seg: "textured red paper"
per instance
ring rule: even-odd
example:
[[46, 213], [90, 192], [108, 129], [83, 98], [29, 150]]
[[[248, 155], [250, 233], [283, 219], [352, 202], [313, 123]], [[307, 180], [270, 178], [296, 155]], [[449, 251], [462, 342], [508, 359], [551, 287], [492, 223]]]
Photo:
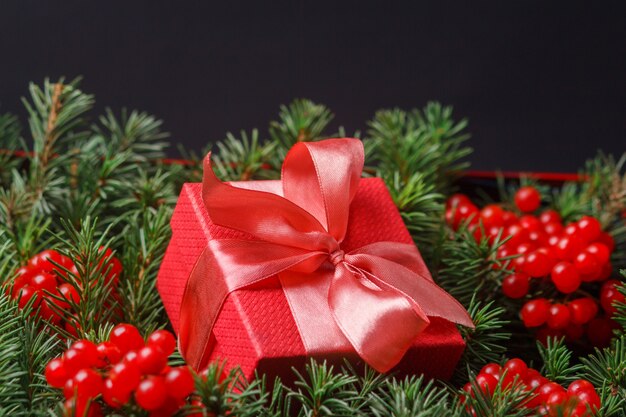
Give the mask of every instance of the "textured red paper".
[[[256, 371], [286, 377], [290, 372], [291, 365], [300, 368], [306, 362], [306, 354], [286, 299], [277, 278], [266, 281], [261, 285], [232, 293], [226, 301], [214, 327], [211, 360], [226, 360], [227, 367], [240, 366], [248, 378]], [[187, 279], [198, 257], [211, 238], [246, 238], [243, 234], [212, 224], [206, 212], [201, 196], [201, 184], [185, 184], [172, 217], [171, 224], [173, 235], [160, 270], [157, 285], [173, 327], [177, 332], [180, 306]], [[360, 180], [359, 188], [350, 208], [350, 219], [347, 236], [341, 247], [347, 252], [367, 244], [382, 241], [392, 241], [411, 244], [411, 238], [382, 180], [374, 178]], [[431, 319], [431, 323], [419, 337], [400, 363], [394, 370], [402, 374], [424, 374], [430, 378], [449, 379], [464, 348], [464, 343], [454, 324], [440, 319]], [[329, 352], [320, 357], [341, 365], [344, 356], [354, 363], [359, 362], [355, 352]], [[276, 181], [263, 181], [263, 189], [279, 193], [280, 183]], [[249, 188], [250, 183], [233, 184]]]

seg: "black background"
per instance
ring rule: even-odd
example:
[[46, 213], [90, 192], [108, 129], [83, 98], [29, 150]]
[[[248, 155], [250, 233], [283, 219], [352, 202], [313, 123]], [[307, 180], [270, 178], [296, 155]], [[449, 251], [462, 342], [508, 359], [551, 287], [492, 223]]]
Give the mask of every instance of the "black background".
[[469, 117], [475, 152], [471, 158], [476, 169], [574, 171], [599, 148], [618, 154], [626, 150], [626, 2], [516, 1], [309, 2], [109, 1], [8, 1], [0, 5], [0, 111], [16, 111], [23, 115], [19, 98], [26, 94], [29, 80], [40, 82], [46, 77], [84, 75], [83, 88], [95, 94], [99, 108], [125, 106], [149, 111], [164, 119], [174, 141], [198, 149], [208, 142], [222, 139], [225, 132], [258, 127], [265, 131], [268, 121], [276, 116], [278, 105], [303, 96], [328, 105], [348, 132], [363, 128], [377, 108], [398, 106], [404, 108], [421, 107], [430, 99], [453, 105], [457, 117]]

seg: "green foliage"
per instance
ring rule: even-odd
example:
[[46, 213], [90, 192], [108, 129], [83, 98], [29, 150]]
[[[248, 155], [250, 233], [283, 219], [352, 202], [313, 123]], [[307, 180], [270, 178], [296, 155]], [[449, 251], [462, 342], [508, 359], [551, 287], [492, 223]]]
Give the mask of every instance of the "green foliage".
[[[459, 329], [466, 345], [461, 362], [472, 372], [478, 372], [485, 364], [493, 362], [498, 362], [506, 350], [506, 342], [510, 340], [511, 334], [502, 328], [509, 322], [503, 318], [505, 312], [504, 308], [495, 306], [493, 301], [484, 305], [473, 298], [469, 304], [468, 311], [475, 325], [474, 329], [460, 327]], [[468, 379], [468, 374], [463, 366], [458, 366], [456, 371], [455, 380], [459, 383]]]
[[462, 409], [451, 401], [451, 393], [446, 390], [436, 386], [433, 381], [426, 381], [423, 376], [418, 377], [412, 376], [400, 381], [393, 379], [387, 379], [381, 384], [380, 388], [373, 393], [370, 400], [370, 415], [377, 417], [410, 417], [414, 416], [433, 417], [445, 416], [450, 417], [462, 415]]
[[38, 320], [34, 320], [29, 317], [30, 308], [19, 310], [16, 302], [12, 300], [2, 291], [0, 295], [0, 344], [2, 348], [0, 356], [0, 415], [23, 416], [40, 416], [47, 415], [47, 410], [56, 400], [56, 396], [52, 389], [47, 385], [42, 375], [45, 365], [59, 350], [59, 338], [50, 337], [50, 330]]
[[612, 348], [596, 349], [594, 354], [587, 357], [581, 358], [581, 362], [584, 367], [584, 376], [597, 387], [601, 387], [600, 391], [603, 404], [603, 415], [626, 415], [626, 339], [624, 335], [615, 340]]
[[302, 142], [315, 141], [325, 138], [324, 133], [334, 116], [326, 106], [304, 99], [299, 99], [293, 101], [289, 106], [280, 106], [279, 120], [270, 122], [269, 131], [271, 140], [279, 144], [285, 151], [290, 149], [295, 143]]
[[225, 140], [216, 143], [217, 152], [212, 159], [217, 175], [224, 180], [233, 181], [242, 181], [254, 179], [275, 179], [280, 177], [280, 171], [279, 167], [273, 167], [269, 164], [274, 160], [277, 147], [277, 142], [272, 142], [260, 143], [258, 130], [254, 129], [249, 137], [246, 132], [242, 131], [240, 140], [229, 132]]
[[572, 366], [572, 353], [565, 345], [563, 339], [552, 338], [548, 338], [546, 346], [541, 343], [537, 342], [537, 347], [543, 360], [542, 375], [555, 382], [565, 385], [577, 379], [577, 375], [583, 368], [579, 365]]
[[[17, 117], [0, 114], [0, 148], [10, 152], [0, 153], [0, 281], [4, 287], [0, 293], [0, 415], [63, 415], [60, 392], [50, 389], [42, 378], [43, 366], [73, 337], [66, 331], [32, 318], [28, 308], [21, 311], [7, 293], [18, 267], [44, 248], [55, 248], [72, 258], [78, 271], [62, 270], [58, 276], [75, 287], [81, 301], [66, 300], [76, 315], [56, 309], [75, 329], [79, 336], [96, 341], [105, 340], [114, 324], [122, 321], [136, 324], [144, 334], [169, 325], [155, 287], [157, 272], [171, 234], [168, 223], [182, 182], [201, 179], [201, 156], [191, 155], [191, 163], [170, 165], [163, 162], [168, 135], [161, 130], [162, 122], [146, 112], [108, 110], [91, 124], [87, 122], [95, 98], [79, 90], [78, 81], [45, 81], [43, 86], [30, 85], [30, 97], [24, 100], [29, 116], [27, 138], [32, 140], [32, 149], [27, 148]], [[523, 416], [532, 413], [521, 406], [528, 394], [499, 387], [491, 397], [479, 393], [462, 405], [456, 390], [487, 362], [502, 362], [504, 354], [542, 360], [545, 374], [563, 384], [584, 375], [599, 388], [604, 406], [599, 416], [626, 415], [626, 356], [624, 336], [617, 337], [612, 347], [581, 358], [559, 341], [535, 348], [532, 338], [515, 317], [520, 305], [502, 297], [500, 287], [511, 259], [496, 256], [503, 239], [475, 239], [475, 230], [464, 224], [455, 234], [444, 223], [444, 202], [468, 163], [467, 120], [454, 120], [451, 107], [429, 102], [423, 110], [380, 110], [367, 125], [365, 175], [378, 175], [385, 181], [407, 227], [421, 251], [436, 281], [466, 306], [477, 328], [459, 328], [467, 347], [454, 375], [454, 388], [414, 375], [401, 379], [349, 366], [337, 371], [325, 363], [310, 362], [304, 370], [294, 370], [294, 385], [260, 376], [248, 382], [238, 368], [225, 373], [222, 364], [213, 364], [197, 381], [197, 399], [215, 416], [423, 416], [468, 416], [470, 406], [478, 416]], [[307, 100], [298, 100], [280, 108], [278, 120], [270, 123], [266, 137], [256, 130], [236, 136], [231, 134], [215, 145], [213, 158], [218, 175], [225, 180], [278, 179], [284, 154], [295, 143], [345, 135], [341, 127], [336, 135], [329, 131], [333, 115], [327, 107]], [[527, 176], [519, 183], [536, 185], [569, 222], [590, 213], [599, 217], [618, 245], [611, 261], [618, 267], [626, 267], [626, 226], [620, 216], [626, 206], [626, 157], [618, 160], [602, 154], [586, 163], [584, 182], [567, 184], [553, 193]], [[109, 260], [114, 256], [121, 260], [123, 269], [116, 289], [111, 283]], [[105, 409], [107, 415], [148, 415], [132, 403], [120, 410]], [[502, 187], [504, 204], [512, 208], [513, 187]], [[616, 319], [626, 325], [626, 306], [619, 306]], [[184, 363], [177, 353], [169, 359], [172, 364]], [[179, 415], [193, 413], [192, 404]]]

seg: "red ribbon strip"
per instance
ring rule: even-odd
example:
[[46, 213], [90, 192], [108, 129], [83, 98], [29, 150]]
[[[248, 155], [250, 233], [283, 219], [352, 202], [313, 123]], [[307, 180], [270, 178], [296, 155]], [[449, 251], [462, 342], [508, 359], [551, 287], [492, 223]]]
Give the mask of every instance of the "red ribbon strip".
[[340, 248], [347, 231], [349, 207], [358, 187], [364, 160], [363, 144], [358, 139], [332, 139], [313, 143], [299, 143], [290, 150], [283, 164], [282, 181], [284, 197], [266, 192], [237, 188], [219, 181], [211, 168], [210, 154], [204, 159], [203, 200], [210, 218], [215, 224], [249, 234], [251, 239], [212, 239], [196, 264], [189, 278], [181, 306], [179, 339], [181, 352], [189, 364], [198, 370], [207, 365], [210, 353], [209, 341], [213, 326], [224, 302], [230, 293], [278, 274], [308, 354], [348, 346], [377, 371], [386, 372], [400, 361], [417, 336], [429, 323], [429, 316], [439, 317], [473, 328], [472, 320], [460, 303], [434, 283], [415, 245], [379, 241], [345, 254]]

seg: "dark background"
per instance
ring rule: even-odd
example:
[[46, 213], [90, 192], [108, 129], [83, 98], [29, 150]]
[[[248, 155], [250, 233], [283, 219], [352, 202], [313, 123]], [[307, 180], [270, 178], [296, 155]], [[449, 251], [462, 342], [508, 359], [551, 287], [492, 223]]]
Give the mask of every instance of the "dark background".
[[475, 152], [471, 158], [476, 169], [574, 171], [599, 148], [619, 155], [626, 150], [626, 2], [516, 1], [309, 2], [109, 1], [3, 1], [0, 11], [0, 111], [17, 111], [23, 115], [19, 98], [26, 93], [29, 80], [40, 82], [46, 77], [84, 75], [83, 88], [95, 94], [99, 108], [125, 106], [149, 111], [164, 119], [174, 141], [198, 149], [208, 142], [223, 139], [225, 132], [258, 127], [265, 131], [269, 120], [275, 117], [279, 105], [301, 96], [329, 105], [348, 132], [365, 128], [365, 123], [378, 108], [398, 106], [404, 108], [421, 107], [430, 99], [453, 105], [457, 117], [469, 117]]

